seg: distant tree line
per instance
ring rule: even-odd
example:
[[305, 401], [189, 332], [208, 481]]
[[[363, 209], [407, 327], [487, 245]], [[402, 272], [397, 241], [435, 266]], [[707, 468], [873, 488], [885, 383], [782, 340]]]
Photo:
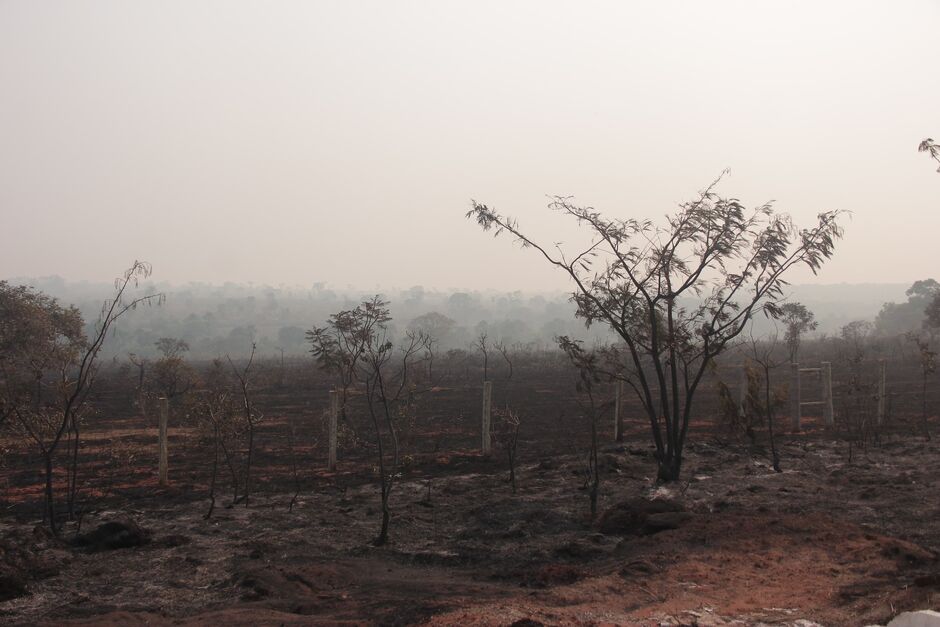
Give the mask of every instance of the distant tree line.
[[[158, 359], [162, 354], [156, 343], [162, 338], [175, 338], [187, 343], [187, 358], [197, 360], [211, 359], [227, 354], [240, 354], [254, 342], [262, 358], [305, 355], [309, 350], [304, 334], [314, 321], [323, 320], [336, 311], [353, 308], [371, 294], [330, 289], [319, 283], [306, 289], [228, 284], [222, 285], [192, 284], [180, 286], [147, 283], [147, 290], [167, 294], [164, 306], [143, 311], [117, 322], [102, 352], [102, 357], [123, 359], [132, 353], [139, 359]], [[389, 327], [390, 334], [398, 338], [410, 329], [432, 329], [437, 340], [435, 350], [466, 349], [483, 333], [507, 345], [523, 344], [544, 348], [555, 346], [554, 337], [565, 336], [591, 344], [608, 342], [612, 335], [600, 325], [587, 329], [574, 317], [576, 306], [566, 294], [525, 294], [521, 292], [437, 291], [417, 286], [383, 293], [394, 318]], [[816, 333], [837, 333], [841, 327], [856, 318], [874, 319], [883, 303], [903, 297], [905, 286], [805, 286], [792, 286], [789, 299], [799, 301], [815, 315]], [[71, 283], [55, 277], [42, 279], [16, 279], [10, 283], [27, 284], [79, 309], [86, 323], [86, 334], [111, 286], [105, 284]], [[878, 332], [901, 332], [920, 323], [908, 315], [906, 324], [892, 322], [905, 312], [888, 312]], [[760, 331], [771, 331], [769, 326], [757, 320]]]

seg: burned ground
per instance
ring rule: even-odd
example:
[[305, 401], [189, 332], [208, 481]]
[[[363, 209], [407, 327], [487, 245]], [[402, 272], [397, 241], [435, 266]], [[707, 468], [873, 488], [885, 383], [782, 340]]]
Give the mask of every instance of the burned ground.
[[577, 404], [559, 380], [548, 378], [518, 396], [529, 405], [520, 453], [519, 492], [513, 495], [501, 451], [487, 459], [474, 450], [478, 394], [472, 387], [444, 389], [428, 399], [392, 493], [391, 543], [373, 548], [380, 515], [378, 490], [366, 440], [358, 451], [345, 450], [336, 473], [326, 472], [316, 433], [300, 431], [291, 454], [298, 463], [299, 500], [288, 510], [295, 484], [281, 435], [287, 422], [320, 420], [319, 401], [286, 391], [271, 395], [259, 443], [256, 491], [247, 505], [229, 506], [225, 490], [212, 517], [207, 520], [205, 449], [195, 428], [180, 420], [171, 431], [171, 485], [161, 489], [155, 480], [155, 426], [120, 405], [86, 432], [83, 534], [111, 521], [131, 521], [146, 530], [146, 541], [129, 548], [97, 551], [70, 541], [74, 524], [60, 540], [37, 528], [38, 474], [26, 452], [7, 455], [3, 475], [3, 588], [11, 592], [0, 604], [0, 617], [12, 624], [288, 624], [478, 624], [482, 625], [795, 623], [803, 619], [830, 626], [882, 622], [904, 609], [935, 607], [940, 600], [940, 502], [937, 498], [940, 447], [918, 436], [914, 424], [897, 420], [874, 441], [851, 443], [810, 419], [802, 433], [781, 436], [782, 474], [771, 470], [765, 444], [730, 435], [711, 418], [695, 422], [681, 483], [656, 486], [653, 453], [642, 421], [630, 420], [626, 442], [603, 445], [600, 517], [590, 520]]

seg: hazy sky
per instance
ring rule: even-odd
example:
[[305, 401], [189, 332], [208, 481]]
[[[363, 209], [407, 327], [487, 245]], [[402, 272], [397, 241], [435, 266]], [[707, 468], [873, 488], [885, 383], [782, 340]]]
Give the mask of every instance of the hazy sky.
[[916, 145], [927, 135], [940, 139], [940, 2], [479, 2], [128, 2], [0, 2], [0, 277], [58, 274], [70, 279], [111, 279], [137, 257], [153, 263], [156, 280], [351, 285], [362, 288], [411, 286], [541, 290], [567, 287], [564, 278], [506, 239], [493, 240], [463, 217], [472, 198], [495, 205], [550, 242], [573, 237], [569, 225], [544, 209], [547, 194], [564, 194], [620, 217], [660, 218], [728, 167], [732, 171], [719, 190], [754, 205], [770, 199], [803, 224], [825, 209], [854, 211], [836, 255], [817, 282], [905, 282], [940, 273], [940, 173]]

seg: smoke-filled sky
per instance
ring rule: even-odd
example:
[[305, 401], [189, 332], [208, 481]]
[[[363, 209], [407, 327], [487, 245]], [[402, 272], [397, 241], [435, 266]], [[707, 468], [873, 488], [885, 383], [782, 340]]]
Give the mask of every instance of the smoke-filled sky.
[[818, 278], [796, 274], [794, 281], [904, 283], [939, 273], [940, 173], [916, 145], [928, 135], [940, 139], [940, 2], [571, 2], [523, 1], [423, 2], [42, 2], [5, 0], [0, 12], [0, 277], [58, 275], [71, 279], [110, 279], [138, 258], [152, 262], [155, 280], [382, 287], [409, 286], [546, 290], [567, 288], [566, 280], [529, 250], [521, 250], [504, 237], [495, 241], [463, 217], [472, 197], [518, 217], [522, 225], [547, 242], [577, 240], [573, 226], [546, 211], [547, 195], [568, 195], [616, 216], [659, 219], [730, 167], [718, 191], [755, 205], [771, 199], [805, 225], [821, 210], [850, 209], [844, 240]]

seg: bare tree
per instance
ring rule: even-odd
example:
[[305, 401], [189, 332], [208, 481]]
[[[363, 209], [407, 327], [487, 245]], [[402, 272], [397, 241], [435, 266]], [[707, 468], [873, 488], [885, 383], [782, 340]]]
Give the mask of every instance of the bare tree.
[[483, 357], [483, 380], [484, 382], [488, 381], [488, 356], [489, 352], [488, 339], [488, 335], [485, 330], [480, 332], [476, 339], [474, 340], [473, 347], [480, 351]]
[[[760, 414], [766, 422], [771, 450], [771, 460], [773, 468], [777, 473], [782, 472], [780, 465], [780, 456], [777, 448], [774, 428], [775, 410], [783, 400], [774, 394], [771, 375], [773, 370], [784, 364], [784, 359], [778, 353], [778, 336], [775, 331], [762, 339], [754, 337], [753, 328], [748, 343], [750, 361], [757, 365], [760, 371], [760, 382], [763, 386], [763, 399], [758, 398], [748, 380], [748, 405], [751, 410]], [[788, 350], [792, 350], [788, 340]]]
[[[185, 405], [191, 392], [195, 389], [198, 377], [196, 371], [185, 360], [184, 355], [190, 348], [187, 342], [181, 339], [168, 337], [161, 337], [153, 344], [161, 354], [160, 358], [155, 361], [150, 368], [150, 376], [149, 385], [151, 394], [159, 398], [165, 399], [169, 419], [173, 419], [179, 412], [180, 406]], [[141, 362], [140, 373], [143, 374], [143, 362]]]
[[427, 364], [427, 375], [429, 380], [433, 381], [434, 347], [448, 336], [456, 323], [450, 318], [437, 312], [430, 312], [413, 319], [408, 326], [408, 331], [421, 335], [425, 351], [425, 357]]
[[146, 368], [148, 364], [148, 359], [140, 357], [131, 352], [128, 356], [130, 363], [137, 368], [137, 380], [135, 388], [135, 395], [138, 408], [142, 415], [146, 415], [145, 382]]
[[244, 368], [239, 369], [229, 356], [227, 360], [237, 380], [241, 399], [241, 406], [244, 421], [247, 431], [247, 447], [244, 472], [244, 484], [243, 499], [247, 508], [250, 494], [250, 484], [256, 425], [263, 417], [254, 406], [250, 390], [251, 386], [251, 370], [256, 350], [256, 345], [252, 343], [250, 355]]
[[[340, 312], [332, 316], [325, 327], [311, 329], [308, 335], [321, 368], [336, 372], [350, 372], [349, 386], [358, 381], [365, 385], [366, 402], [376, 438], [377, 464], [379, 474], [382, 517], [380, 532], [374, 542], [376, 546], [384, 545], [388, 540], [391, 512], [389, 504], [391, 492], [400, 462], [399, 442], [392, 407], [400, 400], [409, 380], [410, 360], [420, 346], [416, 336], [412, 336], [410, 342], [400, 349], [401, 354], [400, 369], [395, 373], [388, 371], [396, 349], [389, 336], [388, 326], [392, 319], [386, 302], [376, 296], [353, 309]], [[388, 460], [384, 440], [386, 435], [391, 442], [393, 455]]]
[[775, 213], [770, 203], [749, 211], [735, 198], [720, 198], [714, 191], [717, 180], [693, 201], [684, 204], [659, 227], [648, 221], [607, 219], [591, 207], [576, 206], [567, 198], [557, 197], [549, 206], [569, 217], [591, 234], [591, 244], [573, 253], [566, 253], [558, 244], [553, 250], [526, 236], [517, 222], [476, 201], [467, 215], [487, 231], [511, 233], [523, 247], [536, 249], [550, 264], [567, 274], [576, 286], [572, 298], [586, 324], [598, 322], [608, 325], [626, 343], [635, 380], [632, 384], [646, 412], [657, 451], [659, 480], [672, 481], [679, 478], [683, 448], [692, 414], [694, 396], [710, 363], [744, 330], [756, 312], [779, 317], [786, 272], [796, 265], [804, 265], [815, 273], [833, 253], [835, 240], [843, 233], [837, 222], [839, 212], [820, 213], [817, 226], [799, 231], [787, 216]]
[[497, 410], [495, 416], [497, 420], [495, 432], [497, 443], [506, 453], [509, 469], [509, 481], [514, 495], [517, 491], [517, 455], [519, 439], [519, 433], [522, 422], [521, 413], [507, 406], [505, 409]]
[[[225, 373], [220, 360], [215, 359], [208, 373], [205, 389], [200, 390], [197, 414], [207, 429], [212, 448], [212, 469], [210, 477], [209, 492], [210, 505], [203, 518], [208, 519], [212, 516], [216, 503], [216, 488], [221, 453], [225, 452], [225, 461], [231, 465], [225, 441], [226, 431], [230, 424], [230, 417], [233, 412], [230, 396], [225, 380]], [[237, 497], [237, 477], [233, 472], [233, 484], [236, 493], [232, 500]]]
[[508, 373], [506, 379], [508, 381], [512, 379], [513, 373], [513, 364], [511, 350], [503, 341], [496, 341], [493, 346], [503, 358], [507, 365], [508, 369]]
[[[287, 443], [291, 474], [294, 491], [288, 504], [288, 511], [292, 511], [293, 507], [297, 504], [301, 489], [301, 482], [296, 449], [295, 448], [296, 433], [295, 422], [291, 418], [287, 418], [288, 425], [287, 436]], [[314, 448], [318, 444], [314, 440], [313, 444]]]
[[213, 463], [209, 489], [210, 507], [204, 517], [208, 519], [212, 515], [216, 502], [217, 478], [220, 464], [224, 462], [231, 478], [232, 496], [230, 507], [241, 501], [241, 491], [244, 463], [239, 457], [239, 451], [243, 448], [247, 449], [248, 430], [243, 409], [243, 404], [236, 401], [238, 394], [232, 378], [233, 369], [218, 358], [213, 360], [205, 375], [204, 387], [199, 390], [196, 412], [212, 446]]
[[848, 368], [848, 379], [843, 387], [841, 418], [847, 432], [850, 447], [849, 456], [851, 461], [853, 441], [863, 446], [875, 435], [871, 402], [876, 393], [876, 384], [865, 374], [863, 366], [867, 356], [869, 340], [873, 326], [869, 321], [856, 320], [843, 325], [840, 331], [839, 346], [839, 356]]
[[587, 483], [590, 501], [590, 511], [592, 520], [596, 515], [600, 481], [598, 450], [597, 425], [599, 414], [603, 407], [598, 407], [594, 395], [594, 385], [600, 382], [600, 357], [596, 351], [585, 351], [581, 342], [572, 340], [566, 336], [561, 336], [557, 338], [559, 346], [565, 353], [578, 372], [578, 380], [576, 384], [576, 391], [587, 396], [588, 402], [584, 408], [588, 416], [590, 428], [590, 446], [586, 464], [587, 474]]
[[[54, 456], [64, 438], [68, 440], [68, 483], [67, 498], [69, 513], [73, 517], [77, 490], [77, 473], [81, 422], [99, 370], [98, 357], [104, 342], [116, 321], [139, 305], [162, 302], [162, 293], [132, 298], [129, 293], [152, 272], [149, 264], [136, 261], [114, 284], [114, 296], [105, 302], [90, 336], [84, 335], [80, 313], [73, 307], [65, 309], [54, 299], [24, 287], [12, 288], [2, 282], [3, 315], [0, 364], [3, 370], [3, 390], [4, 404], [39, 451], [44, 467], [44, 517], [55, 535], [59, 532], [54, 493]], [[24, 371], [33, 377], [24, 381]], [[48, 386], [48, 395], [41, 390]]]

